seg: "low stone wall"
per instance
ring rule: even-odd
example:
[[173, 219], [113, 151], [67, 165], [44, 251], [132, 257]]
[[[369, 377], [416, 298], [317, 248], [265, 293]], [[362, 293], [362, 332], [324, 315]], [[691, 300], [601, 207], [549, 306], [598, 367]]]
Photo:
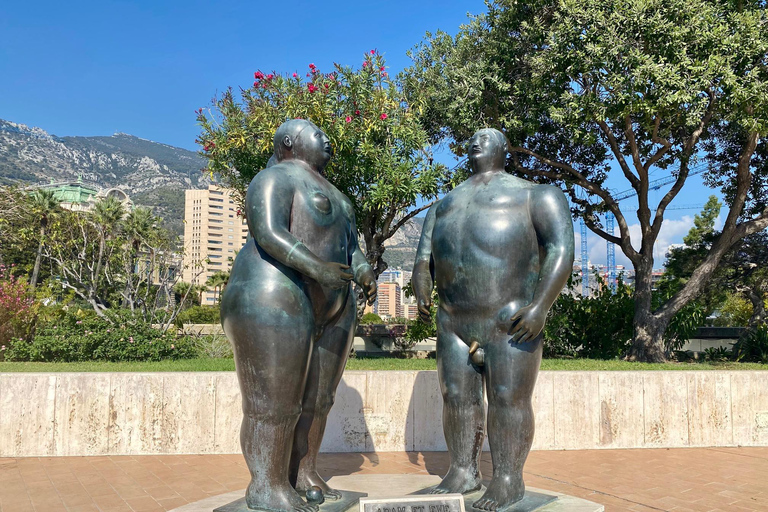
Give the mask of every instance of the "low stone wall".
[[[44, 374], [14, 373], [0, 374], [0, 457], [132, 454], [239, 453], [240, 399], [236, 376], [230, 372], [193, 373], [78, 373]], [[534, 399], [536, 426], [534, 449], [572, 449], [711, 446], [768, 446], [768, 372], [740, 371], [674, 371], [666, 372], [540, 372]], [[446, 450], [442, 430], [442, 404], [435, 371], [390, 371], [372, 372], [348, 371], [340, 384], [322, 447], [325, 452], [439, 451]]]

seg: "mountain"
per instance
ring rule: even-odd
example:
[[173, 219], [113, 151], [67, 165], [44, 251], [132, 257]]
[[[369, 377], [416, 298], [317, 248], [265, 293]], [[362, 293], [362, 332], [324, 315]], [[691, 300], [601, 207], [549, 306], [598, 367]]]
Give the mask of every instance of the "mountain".
[[123, 133], [117, 133], [111, 136], [79, 137], [58, 137], [38, 128], [0, 119], [0, 185], [14, 183], [29, 185], [78, 179], [101, 188], [121, 188], [130, 195], [135, 204], [150, 207], [159, 215], [165, 218], [174, 232], [181, 230], [184, 204], [184, 189], [206, 186], [209, 182], [202, 170], [207, 162], [195, 152], [151, 141]]
[[413, 266], [420, 237], [425, 217], [414, 217], [405, 223], [391, 238], [384, 242], [385, 250], [383, 254], [383, 258], [388, 264], [390, 269], [399, 268], [406, 270], [411, 271]]

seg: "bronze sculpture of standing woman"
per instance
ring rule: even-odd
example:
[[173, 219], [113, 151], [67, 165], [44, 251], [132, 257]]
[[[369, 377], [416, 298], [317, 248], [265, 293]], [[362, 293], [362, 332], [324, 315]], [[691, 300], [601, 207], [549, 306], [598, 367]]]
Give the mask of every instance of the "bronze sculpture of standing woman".
[[375, 297], [376, 284], [373, 272], [359, 247], [352, 203], [321, 174], [333, 154], [327, 135], [310, 121], [296, 119], [283, 123], [274, 134], [275, 164], [257, 174], [247, 190], [245, 213], [251, 237], [237, 256], [221, 304], [222, 325], [233, 346], [243, 405], [241, 447], [252, 478], [245, 495], [248, 508], [259, 510], [314, 512], [318, 505], [306, 503], [299, 495], [317, 485], [327, 499], [339, 499], [340, 493], [330, 488], [317, 473], [316, 460], [329, 412], [353, 340], [357, 309], [351, 289], [351, 280], [361, 285], [369, 301]]

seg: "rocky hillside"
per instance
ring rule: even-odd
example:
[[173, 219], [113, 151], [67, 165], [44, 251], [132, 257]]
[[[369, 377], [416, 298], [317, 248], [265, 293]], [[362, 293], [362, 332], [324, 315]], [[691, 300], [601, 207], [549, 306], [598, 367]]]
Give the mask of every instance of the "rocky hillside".
[[412, 270], [420, 237], [424, 220], [424, 217], [415, 217], [402, 226], [395, 235], [384, 243], [385, 249], [383, 258], [388, 264], [390, 268], [401, 268], [405, 270]]
[[0, 119], [0, 184], [19, 183], [24, 184], [47, 183], [52, 179], [56, 181], [75, 180], [80, 177], [86, 182], [102, 188], [117, 187], [127, 191], [136, 204], [153, 207], [156, 213], [166, 218], [177, 232], [180, 226], [183, 213], [184, 189], [207, 185], [206, 176], [200, 171], [206, 164], [205, 160], [194, 152], [120, 133], [109, 136], [85, 137], [58, 137], [48, 133], [42, 129]]

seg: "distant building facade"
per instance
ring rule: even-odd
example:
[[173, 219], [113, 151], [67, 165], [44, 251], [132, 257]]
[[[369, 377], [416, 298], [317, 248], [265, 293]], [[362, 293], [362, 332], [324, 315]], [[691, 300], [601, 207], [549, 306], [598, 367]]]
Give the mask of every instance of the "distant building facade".
[[101, 189], [96, 184], [84, 183], [80, 177], [75, 181], [51, 182], [47, 184], [28, 188], [29, 191], [40, 190], [47, 190], [51, 191], [61, 207], [73, 211], [91, 211], [99, 200], [109, 197], [113, 197], [123, 204], [126, 214], [133, 210], [133, 202], [125, 191], [117, 188]]
[[[211, 184], [207, 189], [185, 190], [184, 237], [184, 248], [182, 280], [197, 285], [204, 285], [210, 276], [218, 271], [228, 272], [237, 253], [247, 240], [248, 230], [245, 218], [238, 216], [238, 207], [228, 190]], [[218, 295], [218, 290], [211, 290], [203, 293], [201, 304], [206, 305], [215, 305]]]
[[401, 289], [399, 284], [395, 282], [386, 282], [377, 284], [377, 298], [374, 307], [375, 311], [382, 319], [397, 318], [403, 317], [403, 311], [401, 299]]

